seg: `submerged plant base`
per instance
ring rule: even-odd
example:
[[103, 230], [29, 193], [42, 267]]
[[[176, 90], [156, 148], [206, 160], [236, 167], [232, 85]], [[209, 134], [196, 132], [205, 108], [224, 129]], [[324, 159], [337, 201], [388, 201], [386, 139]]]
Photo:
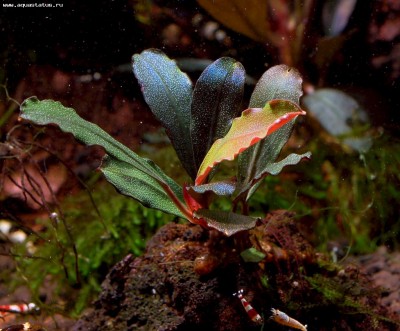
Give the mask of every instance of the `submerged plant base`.
[[232, 295], [236, 290], [236, 283], [239, 273], [239, 256], [232, 252], [225, 238], [215, 231], [205, 230], [199, 226], [187, 224], [167, 224], [149, 241], [146, 252], [143, 257], [135, 258], [129, 255], [111, 270], [102, 286], [103, 290], [93, 312], [81, 319], [75, 326], [75, 330], [154, 330], [184, 330], [188, 329], [227, 330], [232, 329], [232, 324], [245, 327], [247, 323], [246, 316], [240, 316], [240, 304]]
[[[227, 238], [215, 231], [206, 231], [199, 226], [188, 224], [169, 224], [161, 228], [148, 243], [145, 254], [137, 259], [130, 255], [113, 267], [102, 286], [103, 290], [92, 311], [75, 324], [74, 330], [225, 330], [260, 330], [262, 325], [249, 319], [240, 302], [233, 294], [243, 288], [244, 296], [264, 319], [265, 327], [280, 329], [269, 317], [271, 308], [280, 309], [292, 317], [309, 325], [310, 329], [329, 330], [336, 328], [342, 330], [395, 330], [400, 326], [390, 319], [389, 312], [379, 304], [380, 292], [355, 268], [346, 268], [328, 262], [318, 256], [298, 233], [291, 213], [281, 211], [269, 215], [264, 223], [248, 233], [254, 248], [265, 254], [265, 258], [257, 263], [245, 263], [234, 248], [234, 238]], [[296, 236], [291, 235], [296, 230]]]

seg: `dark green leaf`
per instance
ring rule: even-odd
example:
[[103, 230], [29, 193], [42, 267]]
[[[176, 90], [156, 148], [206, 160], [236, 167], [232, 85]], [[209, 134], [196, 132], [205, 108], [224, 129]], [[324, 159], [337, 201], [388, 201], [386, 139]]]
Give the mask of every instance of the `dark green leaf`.
[[151, 49], [142, 52], [133, 56], [133, 71], [140, 84], [144, 97], [151, 110], [165, 128], [170, 139], [184, 168], [192, 178], [195, 178], [197, 170], [195, 165], [190, 134], [190, 129], [192, 93], [192, 83], [186, 74], [182, 73], [174, 61], [170, 60], [165, 54], [157, 50]]
[[226, 211], [216, 210], [200, 209], [194, 212], [194, 217], [197, 218], [202, 219], [206, 222], [207, 226], [215, 229], [219, 231], [224, 233], [225, 235], [230, 236], [240, 231], [247, 230], [252, 228], [256, 225], [257, 219], [249, 216], [246, 216]]
[[[52, 100], [46, 100], [40, 101], [36, 98], [30, 98], [21, 103], [21, 118], [29, 120], [41, 125], [45, 125], [53, 123], [58, 125], [63, 131], [72, 133], [75, 138], [88, 145], [98, 145], [102, 146], [110, 157], [105, 163], [103, 170], [107, 176], [111, 178], [111, 172], [116, 173], [116, 165], [120, 165], [124, 168], [131, 167], [129, 175], [136, 174], [139, 181], [144, 185], [139, 187], [142, 191], [141, 196], [135, 196], [139, 192], [138, 187], [132, 187], [117, 185], [117, 188], [136, 199], [145, 201], [144, 196], [153, 193], [151, 207], [165, 211], [179, 216], [183, 216], [178, 207], [169, 203], [165, 205], [166, 196], [174, 200], [179, 204], [182, 199], [182, 193], [180, 187], [170, 178], [165, 175], [154, 163], [139, 156], [113, 138], [96, 125], [80, 118], [72, 108], [64, 107], [60, 102], [56, 102]], [[116, 174], [114, 181], [118, 183], [119, 179]], [[158, 189], [154, 188], [158, 185]]]
[[216, 139], [222, 138], [226, 134], [230, 127], [233, 119], [239, 115], [241, 111], [241, 106], [245, 77], [245, 72], [243, 66], [231, 58], [225, 57], [219, 59], [206, 68], [198, 80], [193, 93], [193, 99], [191, 111], [192, 118], [191, 127], [191, 134], [196, 166], [198, 168], [207, 152]]

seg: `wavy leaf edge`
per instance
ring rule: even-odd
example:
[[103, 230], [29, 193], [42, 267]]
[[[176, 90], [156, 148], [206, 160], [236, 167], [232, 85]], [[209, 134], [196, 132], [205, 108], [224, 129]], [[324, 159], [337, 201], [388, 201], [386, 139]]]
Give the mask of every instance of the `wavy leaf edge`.
[[[199, 169], [197, 176], [195, 180], [195, 185], [199, 185], [203, 184], [211, 170], [218, 164], [225, 160], [230, 161], [234, 160], [238, 155], [256, 143], [275, 131], [289, 122], [293, 119], [300, 115], [306, 115], [306, 112], [300, 108], [297, 104], [290, 101], [286, 100], [275, 99], [268, 102], [267, 105], [273, 105], [279, 102], [285, 102], [289, 104], [293, 107], [299, 109], [299, 111], [289, 112], [281, 116], [270, 124], [268, 126], [262, 135], [256, 136], [251, 139], [249, 143], [241, 147], [235, 151], [229, 156], [221, 158], [215, 158], [215, 160], [211, 162], [206, 163], [206, 167], [204, 164], [207, 159], [207, 155], [211, 152], [215, 151], [212, 149], [223, 149], [224, 145], [224, 141], [229, 134], [230, 130], [225, 137], [220, 139], [216, 140], [210, 149], [203, 161]], [[262, 111], [266, 108], [249, 108], [243, 111], [241, 116], [234, 119], [232, 123], [231, 130], [234, 126], [234, 123], [240, 120], [245, 116], [247, 116], [252, 112], [258, 112]]]

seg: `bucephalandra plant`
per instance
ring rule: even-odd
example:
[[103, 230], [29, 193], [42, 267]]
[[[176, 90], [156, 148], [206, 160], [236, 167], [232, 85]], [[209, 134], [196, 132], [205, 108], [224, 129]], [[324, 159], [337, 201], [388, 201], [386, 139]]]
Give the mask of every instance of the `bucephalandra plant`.
[[[209, 228], [214, 228], [228, 235], [254, 227], [257, 219], [246, 214], [248, 201], [259, 186], [261, 179], [269, 174], [276, 175], [287, 165], [297, 164], [303, 157], [309, 157], [310, 153], [289, 155], [280, 161], [276, 161], [280, 153], [290, 136], [296, 117], [306, 113], [299, 107], [299, 100], [302, 94], [302, 80], [297, 70], [284, 65], [275, 66], [266, 71], [257, 84], [251, 97], [249, 107], [241, 112], [245, 75], [244, 67], [232, 58], [224, 57], [217, 60], [207, 67], [198, 79], [194, 88], [188, 76], [180, 71], [176, 63], [158, 50], [150, 49], [133, 56], [133, 71], [140, 84], [143, 95], [151, 110], [163, 126], [185, 170], [193, 181], [192, 185], [179, 185], [150, 160], [141, 157], [113, 138], [96, 125], [80, 118], [72, 108], [67, 108], [54, 100], [42, 100], [32, 97], [22, 103], [20, 117], [40, 125], [57, 124], [63, 131], [72, 133], [75, 138], [88, 145], [100, 145], [107, 151], [100, 168], [107, 180], [123, 194], [132, 197], [148, 207], [155, 208]], [[237, 176], [221, 181], [211, 181], [217, 165], [226, 160], [230, 161], [238, 157]], [[211, 197], [230, 196], [234, 210], [241, 204], [243, 213], [210, 209]]]

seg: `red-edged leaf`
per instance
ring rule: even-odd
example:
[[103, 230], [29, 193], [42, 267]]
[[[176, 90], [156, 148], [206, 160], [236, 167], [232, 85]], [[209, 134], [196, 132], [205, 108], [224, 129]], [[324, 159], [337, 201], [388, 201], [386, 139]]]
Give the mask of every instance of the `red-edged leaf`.
[[197, 185], [202, 184], [213, 167], [224, 160], [233, 160], [237, 155], [278, 129], [299, 115], [305, 115], [305, 113], [297, 104], [287, 100], [271, 100], [266, 104], [264, 108], [250, 108], [243, 111], [241, 117], [234, 119], [231, 128], [225, 137], [217, 140], [211, 147], [204, 159], [199, 169], [195, 183]]
[[[248, 200], [258, 187], [260, 175], [265, 172], [265, 168], [269, 165], [274, 164], [284, 146], [290, 137], [296, 119], [294, 119], [282, 127], [266, 137], [256, 144], [252, 146], [238, 156], [238, 164], [236, 194], [238, 195], [246, 192], [246, 200]], [[263, 107], [268, 101], [276, 99], [282, 99], [291, 101], [298, 104], [302, 93], [302, 79], [300, 74], [296, 69], [283, 65], [278, 65], [270, 68], [264, 73], [258, 82], [254, 90], [250, 100], [249, 107]]]
[[252, 217], [234, 213], [232, 212], [217, 210], [200, 209], [194, 212], [194, 218], [193, 222], [212, 228], [224, 233], [225, 235], [230, 236], [240, 231], [247, 230], [253, 228], [256, 224], [257, 218]]

